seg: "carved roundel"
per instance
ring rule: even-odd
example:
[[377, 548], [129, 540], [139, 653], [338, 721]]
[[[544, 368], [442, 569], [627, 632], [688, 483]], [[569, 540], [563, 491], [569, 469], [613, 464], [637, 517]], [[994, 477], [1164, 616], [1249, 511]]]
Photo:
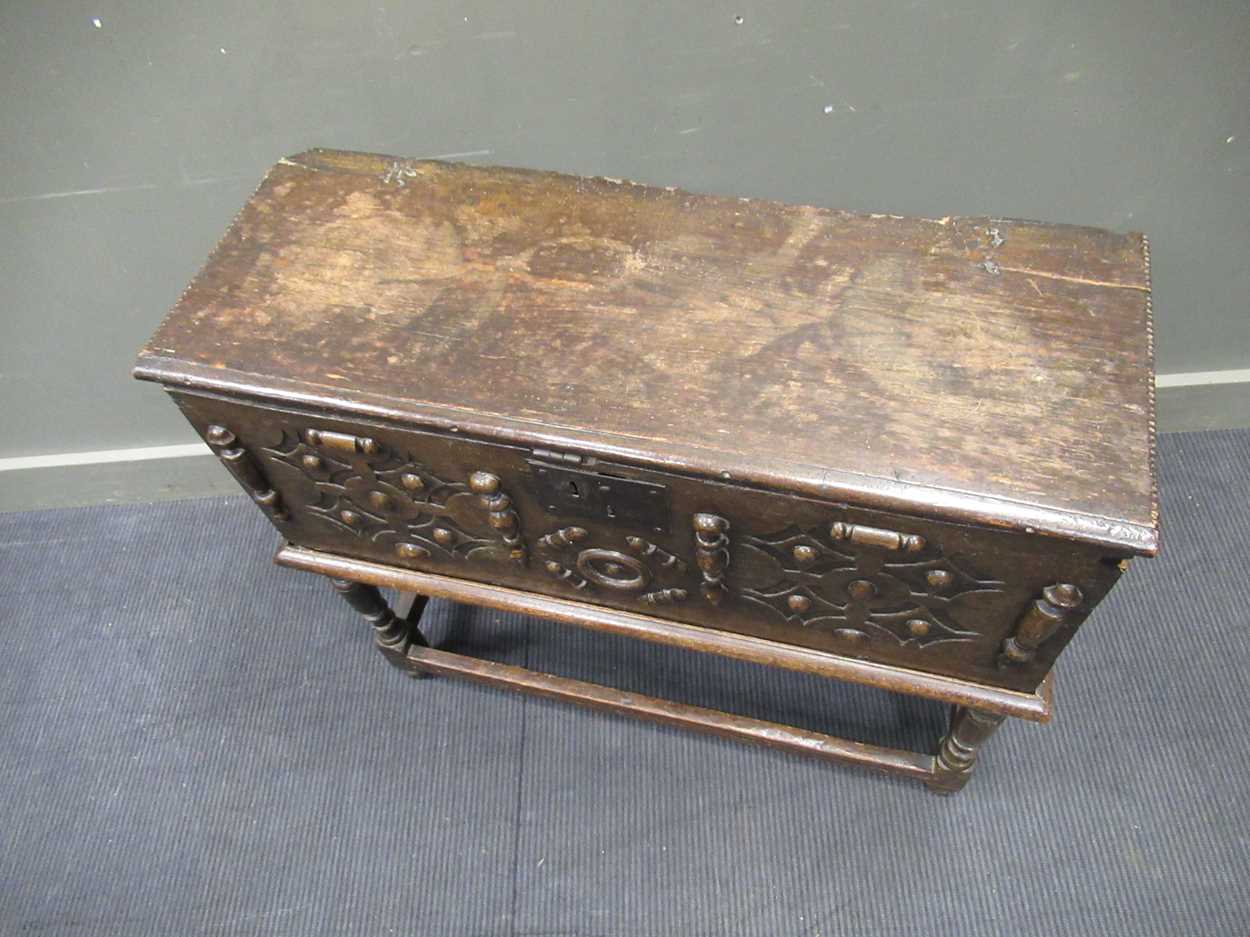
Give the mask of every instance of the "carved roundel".
[[650, 580], [650, 570], [637, 558], [612, 550], [594, 548], [581, 551], [576, 558], [576, 569], [588, 580], [599, 585], [623, 591], [639, 591], [645, 588]]
[[547, 572], [573, 589], [592, 592], [598, 588], [634, 594], [639, 601], [652, 605], [660, 605], [681, 602], [688, 598], [687, 567], [682, 560], [653, 543], [636, 536], [624, 537], [624, 551], [587, 544], [590, 534], [585, 528], [573, 526], [556, 530], [539, 539], [538, 546], [545, 555], [543, 566]]

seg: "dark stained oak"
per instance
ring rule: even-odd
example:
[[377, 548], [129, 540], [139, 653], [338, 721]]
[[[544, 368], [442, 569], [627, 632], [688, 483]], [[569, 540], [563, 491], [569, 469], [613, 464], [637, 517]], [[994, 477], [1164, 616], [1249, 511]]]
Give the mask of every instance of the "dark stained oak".
[[[1036, 690], [1080, 625], [1122, 573], [1119, 557], [1093, 545], [802, 498], [785, 489], [771, 491], [564, 453], [487, 443], [456, 433], [431, 432], [195, 393], [179, 388], [174, 396], [187, 418], [211, 439], [220, 430], [253, 469], [247, 485], [267, 491], [284, 506], [272, 520], [285, 539], [300, 546], [400, 568], [540, 593], [1027, 693]], [[1047, 591], [1077, 597], [1057, 618], [1038, 614]]]
[[975, 766], [979, 749], [988, 739], [1004, 720], [1004, 715], [962, 707], [953, 707], [949, 729], [941, 741], [932, 767], [933, 776], [926, 781], [927, 786], [936, 793], [949, 794], [957, 792], [966, 785]]
[[1149, 555], [1157, 548], [1148, 267], [1145, 238], [1086, 228], [984, 218], [911, 219], [698, 195], [616, 181], [316, 150], [277, 163], [140, 356], [138, 374], [176, 384], [255, 394], [445, 426], [487, 437], [606, 454], [789, 487], [818, 496], [1057, 532]]
[[525, 668], [414, 646], [401, 660], [400, 665], [421, 672], [457, 676], [488, 685], [642, 719], [660, 724], [704, 731], [729, 738], [921, 780], [934, 786], [944, 783], [934, 757], [830, 736], [789, 726], [605, 687], [600, 685], [536, 672]]
[[[446, 674], [915, 777], [944, 794], [966, 785], [981, 746], [1005, 717], [1048, 720], [1055, 662], [1134, 557], [1158, 552], [1149, 253], [1144, 236], [995, 218], [913, 219], [700, 195], [616, 181], [314, 149], [277, 163], [144, 349], [134, 374], [158, 382], [283, 537], [278, 563], [323, 575], [372, 626], [380, 651], [405, 672]], [[565, 623], [950, 702], [951, 728], [930, 753], [898, 752], [430, 649], [418, 621], [429, 596], [544, 616]], [[403, 601], [392, 610], [378, 588], [397, 588]]]
[[589, 629], [879, 688], [1036, 722], [1048, 722], [1051, 716], [1053, 674], [1033, 693], [1021, 693], [916, 671], [910, 671], [727, 633], [505, 588], [393, 568], [284, 544], [275, 555], [277, 565], [345, 580], [448, 599], [468, 604], [531, 615]]
[[421, 595], [406, 595], [406, 608], [400, 610], [391, 608], [376, 586], [350, 579], [332, 578], [332, 585], [351, 607], [361, 615], [373, 628], [376, 642], [381, 649], [403, 653], [412, 644], [428, 647], [428, 642], [419, 628], [419, 619], [429, 598]]

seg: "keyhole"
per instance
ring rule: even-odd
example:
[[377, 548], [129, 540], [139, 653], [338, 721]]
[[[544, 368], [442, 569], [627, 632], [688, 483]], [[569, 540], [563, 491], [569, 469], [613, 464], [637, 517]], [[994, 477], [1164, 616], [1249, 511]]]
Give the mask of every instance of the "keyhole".
[[576, 499], [582, 497], [576, 481], [569, 481], [569, 491], [572, 497]]
[[616, 513], [613, 506], [609, 504], [605, 506], [606, 513], [609, 518], [616, 518]]

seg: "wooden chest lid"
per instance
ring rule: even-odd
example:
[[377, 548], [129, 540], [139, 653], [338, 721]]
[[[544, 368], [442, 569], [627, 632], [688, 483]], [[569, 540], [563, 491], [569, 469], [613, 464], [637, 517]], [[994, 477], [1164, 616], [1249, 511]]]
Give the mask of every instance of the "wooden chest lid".
[[1148, 250], [1144, 237], [1088, 228], [982, 218], [911, 219], [700, 195], [612, 180], [315, 150], [278, 162], [140, 355], [135, 375], [169, 384], [455, 430], [470, 435], [604, 456], [844, 501], [1101, 543], [1118, 552], [1153, 554], [1158, 544]]

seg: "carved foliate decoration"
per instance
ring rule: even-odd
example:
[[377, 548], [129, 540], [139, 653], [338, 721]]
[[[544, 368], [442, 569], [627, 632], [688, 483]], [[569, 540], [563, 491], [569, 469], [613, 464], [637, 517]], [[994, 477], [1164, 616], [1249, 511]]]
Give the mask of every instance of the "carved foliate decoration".
[[685, 562], [653, 543], [637, 536], [624, 537], [621, 544], [596, 546], [588, 544], [589, 532], [583, 527], [571, 526], [556, 530], [540, 538], [538, 546], [544, 557], [543, 567], [550, 574], [578, 591], [593, 592], [604, 589], [620, 593], [636, 593], [639, 600], [651, 606], [683, 602], [689, 595], [683, 586], [687, 570]]
[[515, 513], [495, 476], [480, 471], [467, 482], [448, 481], [434, 474], [424, 463], [368, 438], [311, 429], [297, 435], [284, 431], [281, 443], [263, 451], [274, 468], [295, 473], [317, 493], [302, 509], [320, 522], [390, 549], [398, 559], [419, 565], [421, 560], [506, 559], [524, 563], [525, 553]]
[[745, 566], [738, 589], [740, 597], [789, 623], [830, 631], [852, 644], [866, 642], [874, 636], [887, 636], [903, 645], [923, 648], [945, 642], [977, 640], [979, 634], [962, 626], [952, 613], [954, 605], [972, 595], [1002, 592], [1003, 582], [979, 579], [918, 537], [836, 523], [830, 527], [805, 530], [793, 526], [768, 536], [740, 535], [737, 539]]

